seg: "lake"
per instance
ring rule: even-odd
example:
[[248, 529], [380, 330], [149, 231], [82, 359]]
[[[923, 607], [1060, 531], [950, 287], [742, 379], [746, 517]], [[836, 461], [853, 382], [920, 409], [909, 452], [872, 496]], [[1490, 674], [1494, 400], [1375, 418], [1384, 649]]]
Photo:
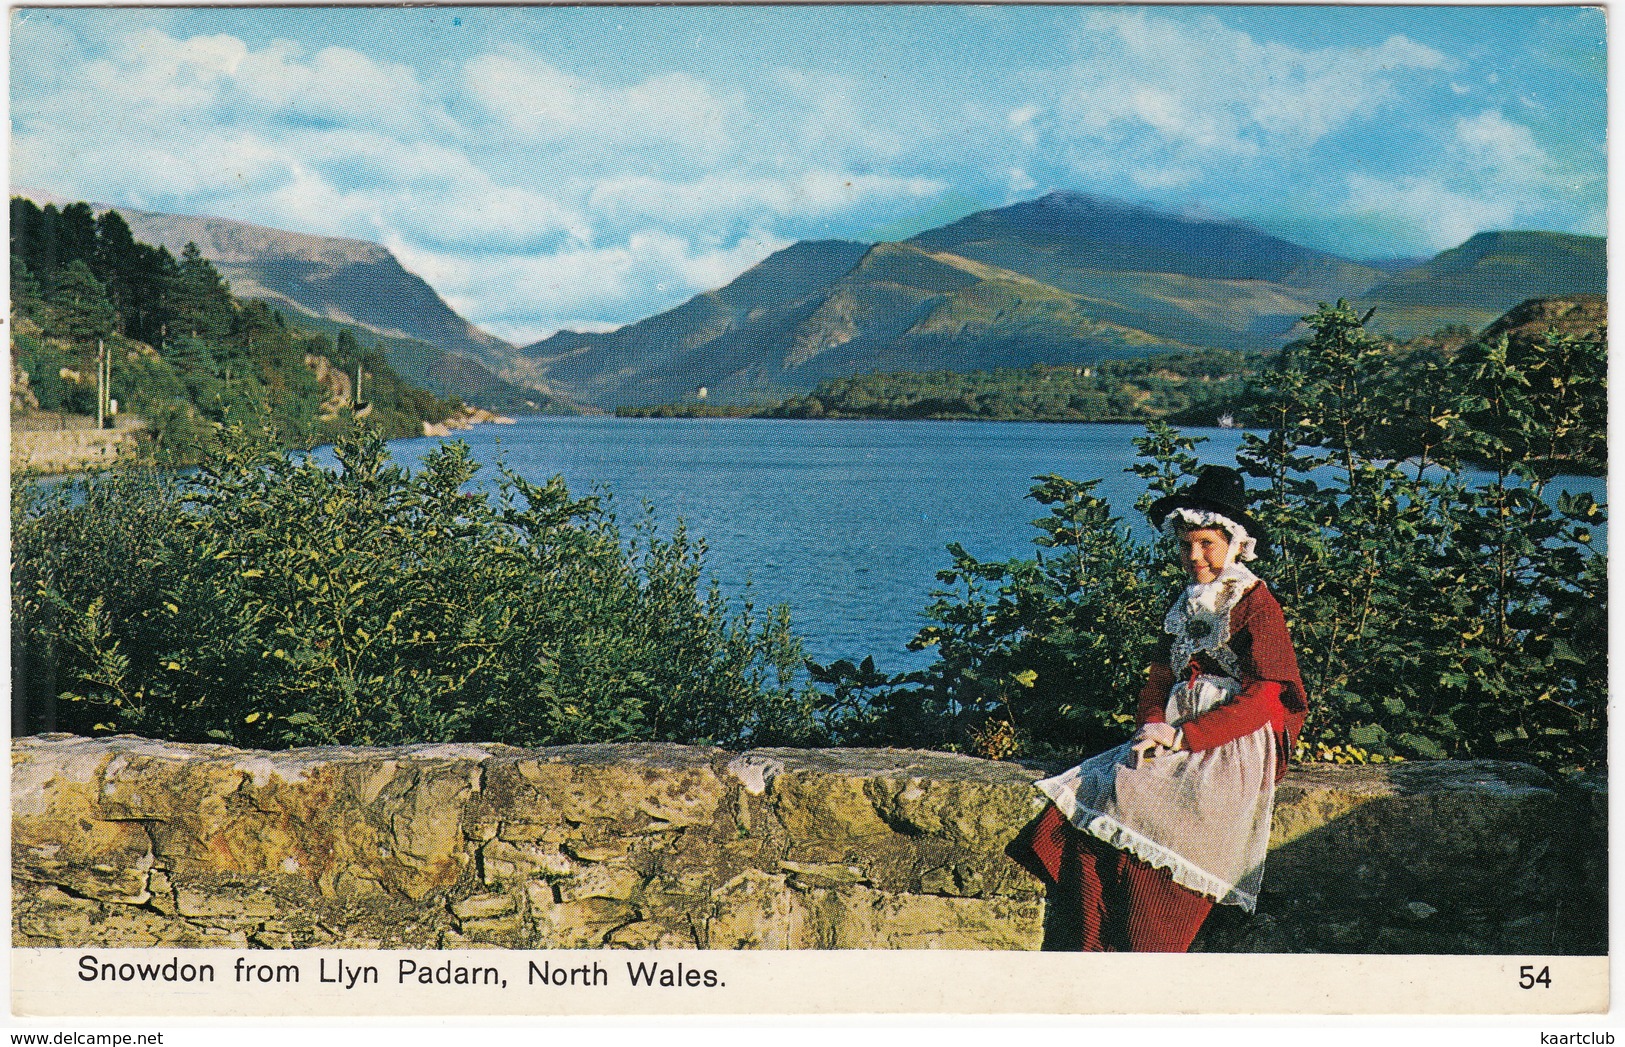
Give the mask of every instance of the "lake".
[[[754, 419], [624, 419], [609, 417], [532, 417], [511, 425], [484, 425], [459, 434], [489, 477], [497, 460], [534, 482], [560, 474], [577, 497], [600, 485], [610, 490], [624, 529], [638, 518], [647, 500], [666, 531], [679, 515], [707, 545], [706, 570], [735, 601], [748, 592], [758, 607], [785, 602], [810, 657], [821, 662], [873, 655], [879, 668], [894, 672], [929, 664], [931, 652], [909, 652], [905, 646], [923, 624], [937, 571], [951, 565], [945, 545], [957, 541], [981, 561], [1033, 556], [1034, 521], [1046, 510], [1026, 497], [1036, 475], [1054, 473], [1078, 480], [1102, 478], [1098, 492], [1143, 535], [1150, 530], [1131, 508], [1144, 483], [1123, 470], [1133, 459], [1139, 426], [1119, 425], [905, 421], [785, 421]], [[1199, 450], [1204, 460], [1232, 465], [1243, 435], [1239, 430], [1189, 429], [1187, 435], [1208, 437]], [[436, 437], [391, 441], [396, 461], [411, 465], [443, 441]], [[1606, 498], [1601, 477], [1566, 484]]]

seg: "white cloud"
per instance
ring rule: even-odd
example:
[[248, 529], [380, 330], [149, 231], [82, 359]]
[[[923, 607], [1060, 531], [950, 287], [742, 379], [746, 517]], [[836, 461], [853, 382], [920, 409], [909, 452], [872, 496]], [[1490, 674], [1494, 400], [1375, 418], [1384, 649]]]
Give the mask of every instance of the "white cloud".
[[238, 38], [225, 34], [177, 38], [150, 28], [117, 38], [106, 59], [89, 64], [81, 92], [95, 92], [126, 115], [152, 124], [169, 115], [206, 113], [224, 122], [237, 122], [256, 115], [284, 121], [350, 122], [399, 130], [446, 124], [448, 117], [429, 97], [410, 67], [374, 60], [349, 48], [325, 47], [307, 58], [298, 43], [278, 39], [255, 51]]
[[1044, 111], [1036, 105], [1026, 105], [1013, 110], [1008, 114], [1007, 121], [1021, 145], [1029, 149], [1037, 148], [1040, 138], [1040, 131], [1037, 120]]
[[1417, 242], [1434, 251], [1457, 246], [1478, 232], [1513, 226], [1518, 214], [1517, 206], [1502, 194], [1474, 194], [1455, 189], [1439, 181], [1422, 178], [1383, 179], [1355, 173], [1348, 178], [1347, 211], [1354, 217], [1378, 217], [1385, 225], [1403, 221], [1417, 229]]
[[1196, 183], [1202, 176], [1203, 171], [1193, 166], [1173, 164], [1144, 164], [1135, 166], [1127, 172], [1129, 180], [1136, 186], [1147, 191], [1159, 191], [1179, 189]]
[[259, 196], [257, 200], [268, 224], [288, 229], [334, 235], [342, 231], [361, 238], [372, 238], [377, 236], [377, 212], [364, 194], [345, 192], [305, 164], [295, 163], [289, 167], [287, 180], [274, 189]]
[[1374, 219], [1381, 228], [1406, 228], [1419, 248], [1437, 250], [1455, 247], [1476, 233], [1537, 222], [1551, 199], [1576, 190], [1563, 185], [1548, 154], [1538, 144], [1529, 128], [1508, 120], [1498, 111], [1489, 110], [1458, 118], [1448, 125], [1449, 136], [1432, 149], [1419, 152], [1413, 173], [1391, 178], [1356, 172], [1348, 177], [1344, 211], [1354, 217]]
[[1538, 145], [1528, 127], [1508, 121], [1497, 110], [1487, 110], [1473, 117], [1464, 117], [1456, 121], [1455, 129], [1459, 146], [1471, 162], [1491, 168], [1496, 175], [1514, 182], [1527, 184], [1544, 180], [1551, 159]]
[[[18, 131], [11, 140], [13, 180], [66, 193], [141, 206], [151, 202], [221, 194], [254, 194], [283, 183], [290, 169], [287, 151], [254, 136], [204, 130], [192, 135], [184, 147], [207, 157], [207, 162], [189, 163], [172, 135], [130, 135], [113, 142], [63, 148], [57, 136], [37, 131]], [[106, 162], [109, 155], [118, 155], [117, 165]]]
[[569, 138], [618, 144], [633, 140], [682, 145], [686, 149], [721, 150], [731, 143], [730, 127], [737, 122], [741, 107], [737, 99], [716, 95], [707, 84], [683, 72], [665, 74], [625, 87], [603, 86], [553, 67], [537, 56], [484, 55], [471, 59], [463, 73], [466, 93], [513, 135], [542, 142]]
[[[14, 15], [12, 176], [17, 182], [113, 203], [218, 214], [329, 235], [366, 237], [392, 246], [473, 320], [506, 335], [543, 333], [555, 323], [603, 329], [724, 283], [790, 236], [855, 236], [910, 215], [941, 213], [946, 199], [1014, 200], [1051, 184], [1153, 200], [1195, 200], [1260, 221], [1288, 194], [1354, 229], [1410, 230], [1444, 247], [1483, 227], [1519, 220], [1602, 221], [1601, 159], [1534, 118], [1517, 68], [1502, 62], [1505, 91], [1485, 65], [1453, 59], [1406, 36], [1356, 37], [1328, 47], [1294, 43], [1292, 22], [1250, 35], [1197, 8], [1043, 8], [1045, 24], [1080, 27], [1073, 40], [1051, 31], [1040, 46], [1009, 32], [945, 34], [941, 54], [905, 49], [734, 47], [721, 51], [628, 52], [619, 36], [577, 11], [578, 38], [538, 14], [535, 31], [493, 35], [465, 48], [397, 39], [375, 48], [364, 32], [325, 33], [327, 15], [277, 14], [288, 40], [218, 32], [220, 19], [181, 11], [66, 17], [27, 30], [28, 12]], [[966, 9], [995, 29], [1004, 13]], [[1544, 93], [1556, 114], [1564, 96]]]
[[783, 104], [759, 115], [753, 135], [757, 148], [778, 148], [811, 163], [871, 163], [895, 160], [940, 135], [959, 129], [942, 127], [935, 115], [919, 111], [931, 100], [920, 99], [903, 90], [871, 91], [851, 76], [806, 68], [775, 68], [771, 80], [786, 95]]
[[[271, 180], [285, 185], [294, 167], [305, 162], [358, 161], [387, 152], [390, 141], [403, 145], [393, 150], [395, 161], [409, 163], [429, 152], [426, 136], [453, 128], [443, 110], [432, 103], [408, 67], [376, 62], [354, 51], [329, 46], [307, 61], [296, 44], [278, 40], [256, 50], [227, 33], [176, 38], [152, 28], [115, 36], [103, 58], [79, 62], [80, 75], [49, 90], [24, 90], [14, 115], [13, 160], [32, 177], [62, 185], [110, 185], [130, 198], [159, 198], [221, 192], [253, 193]], [[331, 128], [364, 128], [347, 141]], [[334, 136], [319, 144], [313, 139], [324, 127]]]
[[[720, 96], [688, 73], [661, 74], [613, 88], [515, 57], [480, 56], [433, 99], [412, 70], [336, 46], [308, 52], [287, 40], [251, 47], [230, 34], [176, 36], [147, 29], [114, 37], [99, 59], [79, 62], [81, 74], [29, 94], [13, 137], [16, 179], [110, 202], [238, 217], [276, 227], [383, 242], [470, 318], [505, 336], [541, 336], [557, 321], [603, 330], [723, 284], [789, 241], [756, 225], [779, 216], [836, 215], [863, 202], [915, 200], [943, 191], [934, 179], [790, 167], [761, 176], [734, 165], [696, 178], [644, 175], [595, 176], [591, 164], [623, 164], [628, 151], [656, 148], [673, 154], [725, 147], [743, 114], [738, 98]], [[477, 120], [499, 115], [514, 141], [494, 144], [485, 125], [464, 129], [448, 115], [466, 88], [476, 104], [457, 109]], [[548, 142], [550, 170], [533, 153]]]
[[740, 174], [710, 175], [684, 183], [637, 175], [609, 177], [593, 184], [586, 205], [591, 212], [614, 218], [660, 219], [685, 222], [750, 219], [764, 212], [779, 216], [815, 217], [843, 212], [864, 201], [903, 202], [932, 197], [946, 191], [946, 184], [935, 179], [853, 174], [835, 171], [815, 170], [775, 177]]
[[421, 141], [405, 141], [363, 130], [311, 131], [292, 136], [286, 144], [291, 156], [314, 158], [298, 165], [321, 171], [330, 182], [347, 184], [346, 196], [354, 205], [332, 211], [333, 216], [346, 215], [351, 225], [359, 214], [369, 228], [406, 230], [437, 245], [483, 245], [500, 249], [564, 235], [581, 239], [591, 236], [584, 214], [553, 193], [501, 182], [477, 165], [467, 150]]
[[1449, 68], [1450, 60], [1444, 54], [1397, 35], [1376, 46], [1304, 49], [1256, 39], [1208, 17], [1191, 22], [1148, 10], [1112, 8], [1092, 11], [1084, 18], [1078, 45], [1083, 57], [1065, 71], [1069, 81], [1063, 99], [1061, 132], [1101, 146], [1121, 148], [1140, 156], [1203, 156], [1211, 162], [1258, 157], [1284, 149], [1304, 149], [1358, 117], [1368, 116], [1381, 102], [1393, 96], [1396, 76], [1409, 71]]
[[726, 245], [698, 245], [665, 229], [647, 228], [634, 231], [621, 243], [600, 247], [579, 246], [543, 254], [429, 252], [399, 237], [385, 240], [407, 268], [423, 277], [465, 315], [478, 318], [489, 331], [523, 344], [546, 336], [559, 329], [610, 330], [619, 325], [612, 317], [638, 318], [677, 305], [694, 294], [720, 286], [791, 241], [757, 229]]

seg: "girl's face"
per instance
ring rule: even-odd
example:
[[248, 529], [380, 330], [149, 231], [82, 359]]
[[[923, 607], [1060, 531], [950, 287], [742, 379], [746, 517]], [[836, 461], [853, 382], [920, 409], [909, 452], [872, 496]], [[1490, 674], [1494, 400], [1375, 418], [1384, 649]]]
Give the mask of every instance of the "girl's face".
[[1197, 528], [1177, 531], [1177, 539], [1181, 563], [1193, 581], [1199, 584], [1205, 584], [1213, 582], [1226, 566], [1230, 543], [1227, 533], [1219, 528]]

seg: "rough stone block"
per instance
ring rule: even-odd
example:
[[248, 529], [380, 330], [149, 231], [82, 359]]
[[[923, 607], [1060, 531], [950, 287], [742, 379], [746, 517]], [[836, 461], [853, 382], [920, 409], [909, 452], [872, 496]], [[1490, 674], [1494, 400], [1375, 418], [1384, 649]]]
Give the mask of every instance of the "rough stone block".
[[747, 870], [722, 887], [716, 894], [711, 912], [704, 924], [704, 946], [715, 949], [786, 949], [814, 947], [804, 910], [796, 893], [789, 888], [786, 877], [772, 875], [756, 870]]
[[238, 885], [224, 885], [208, 891], [191, 885], [175, 889], [175, 909], [179, 915], [189, 918], [202, 918], [233, 923], [245, 922], [254, 923], [273, 918], [281, 913], [283, 907], [274, 896], [262, 890], [256, 890]]
[[975, 866], [967, 864], [940, 867], [927, 871], [921, 878], [921, 893], [950, 896], [977, 896], [983, 893], [983, 875]]
[[633, 898], [642, 885], [643, 877], [634, 869], [621, 866], [603, 865], [579, 866], [576, 872], [555, 882], [557, 895], [566, 901], [590, 898], [601, 898], [625, 901]]
[[482, 881], [491, 886], [532, 877], [558, 877], [568, 875], [576, 868], [575, 864], [555, 847], [533, 843], [510, 843], [499, 838], [484, 844], [479, 850]]
[[952, 898], [930, 895], [890, 894], [859, 886], [809, 892], [808, 903], [818, 948], [961, 949], [1038, 949], [1043, 941], [1043, 903], [1033, 900]]
[[600, 898], [586, 898], [547, 905], [532, 909], [532, 920], [535, 939], [539, 948], [589, 948], [601, 946], [612, 931], [640, 920], [641, 914], [638, 908], [624, 901]]
[[451, 903], [450, 910], [459, 921], [466, 921], [499, 918], [517, 912], [517, 905], [513, 898], [504, 894], [479, 894], [456, 900]]
[[628, 838], [607, 838], [596, 840], [585, 840], [573, 839], [565, 841], [561, 848], [570, 856], [582, 862], [602, 862], [623, 858], [631, 851], [634, 841]]
[[834, 863], [812, 863], [781, 861], [779, 865], [781, 870], [792, 874], [792, 882], [798, 886], [833, 886], [868, 882], [865, 871], [859, 866]]
[[698, 946], [692, 934], [674, 929], [656, 922], [646, 920], [625, 925], [616, 929], [609, 934], [605, 944], [612, 947], [637, 949], [662, 948], [692, 949]]
[[713, 824], [727, 788], [715, 769], [720, 750], [654, 743], [623, 745], [582, 745], [558, 747], [495, 762], [487, 771], [486, 787], [489, 802], [529, 814], [529, 821], [543, 823], [614, 822], [638, 833]]

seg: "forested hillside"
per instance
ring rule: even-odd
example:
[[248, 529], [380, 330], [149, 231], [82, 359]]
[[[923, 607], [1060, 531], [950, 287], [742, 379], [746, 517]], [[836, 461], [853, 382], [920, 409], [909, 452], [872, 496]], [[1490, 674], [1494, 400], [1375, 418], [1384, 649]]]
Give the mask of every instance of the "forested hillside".
[[[297, 329], [263, 302], [241, 302], [211, 263], [190, 243], [177, 260], [166, 248], [137, 241], [116, 210], [96, 215], [88, 203], [39, 207], [25, 198], [11, 199], [13, 417], [36, 411], [95, 414], [99, 343], [109, 356], [110, 395], [122, 412], [145, 415], [158, 452], [173, 460], [189, 460], [212, 423], [266, 416], [286, 445], [309, 445], [331, 439], [358, 410], [389, 436], [416, 435], [425, 421], [441, 421], [460, 406], [402, 382], [380, 351], [342, 330], [335, 339]], [[359, 374], [362, 384], [359, 397], [353, 383]]]
[[762, 411], [761, 416], [781, 418], [851, 418], [864, 417], [987, 420], [1130, 422], [1170, 419], [1187, 424], [1213, 424], [1237, 399], [1257, 362], [1239, 353], [1210, 350], [1184, 354], [1167, 354], [1135, 360], [1107, 360], [1092, 366], [1035, 366], [963, 373], [943, 371], [922, 374], [872, 373], [826, 382], [804, 396], [790, 398]]
[[1182, 424], [1213, 425], [1241, 402], [1247, 378], [1266, 365], [1264, 356], [1217, 350], [1201, 350], [1124, 360], [1106, 360], [1094, 365], [1037, 365], [973, 371], [890, 372], [872, 371], [824, 382], [806, 394], [751, 406], [714, 404], [697, 399], [645, 408], [621, 408], [618, 415], [639, 417], [687, 417], [744, 416], [769, 418], [852, 419], [858, 418], [1068, 422], [1143, 422], [1162, 418]]

